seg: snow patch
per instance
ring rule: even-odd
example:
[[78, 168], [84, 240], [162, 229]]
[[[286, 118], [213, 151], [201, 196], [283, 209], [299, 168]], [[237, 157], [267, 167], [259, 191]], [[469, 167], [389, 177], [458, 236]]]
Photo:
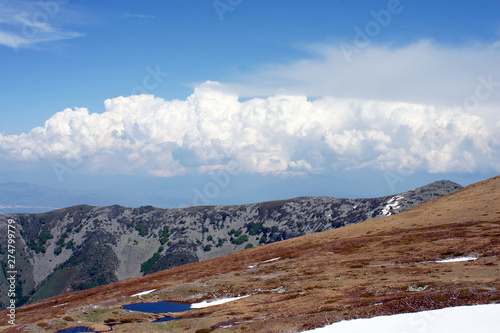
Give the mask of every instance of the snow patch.
[[131, 297], [135, 297], [140, 296], [138, 297], [145, 295], [146, 295], [156, 290], [157, 289], [154, 289], [145, 291], [132, 295], [131, 296]]
[[403, 199], [405, 197], [403, 196], [393, 196], [387, 203], [385, 207], [382, 209], [382, 213], [384, 216], [388, 216], [392, 215], [392, 211], [400, 208], [399, 200]]
[[[278, 258], [274, 258], [263, 261], [260, 263], [267, 263], [275, 261], [281, 259], [281, 257], [276, 257]], [[258, 264], [254, 264], [256, 265], [251, 265], [246, 268], [254, 268], [258, 266]]]
[[410, 285], [412, 286], [408, 286], [407, 291], [412, 292], [422, 291], [428, 288], [428, 285], [421, 286], [415, 285]]
[[446, 259], [435, 261], [435, 262], [439, 263], [456, 262], [469, 261], [473, 261], [479, 259], [476, 257], [469, 256], [471, 257], [460, 257], [448, 259]]
[[63, 306], [69, 303], [66, 303], [68, 302], [65, 303], [52, 306], [53, 308]]
[[204, 301], [197, 303], [195, 303], [191, 304], [191, 308], [194, 309], [204, 308], [206, 307], [223, 304], [229, 302], [237, 300], [248, 297], [251, 295], [246, 295], [244, 296], [235, 297], [231, 298], [227, 298], [219, 299], [211, 301]]
[[487, 304], [485, 305], [462, 306], [419, 312], [375, 317], [367, 319], [360, 319], [338, 322], [325, 327], [312, 330], [305, 332], [326, 333], [334, 332], [337, 333], [357, 333], [361, 332], [380, 333], [415, 333], [419, 332], [434, 333], [452, 332], [457, 333], [482, 332], [497, 332], [500, 325], [500, 304]]
[[278, 258], [267, 259], [269, 260], [262, 261], [262, 263], [266, 263], [274, 261], [281, 259], [281, 257], [276, 257]]

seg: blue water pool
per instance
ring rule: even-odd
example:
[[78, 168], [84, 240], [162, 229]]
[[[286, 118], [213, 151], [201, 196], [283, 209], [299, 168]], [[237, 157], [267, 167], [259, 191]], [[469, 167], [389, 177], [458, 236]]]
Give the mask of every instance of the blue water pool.
[[[124, 309], [135, 311], [151, 313], [181, 312], [186, 311], [191, 309], [190, 304], [186, 304], [167, 302], [154, 302], [152, 303], [139, 303], [124, 305], [121, 307]], [[67, 333], [90, 332], [97, 332], [87, 327], [79, 326], [58, 331], [57, 333]], [[179, 318], [167, 316], [156, 320], [153, 322], [164, 322], [179, 319]]]
[[87, 327], [82, 326], [76, 327], [65, 329], [56, 332], [59, 333], [71, 333], [88, 332], [95, 332], [95, 331]]
[[154, 313], [177, 312], [181, 312], [186, 311], [191, 309], [190, 304], [186, 304], [167, 302], [155, 302], [151, 303], [139, 303], [124, 305], [121, 307], [124, 309], [143, 312]]
[[158, 319], [152, 322], [166, 322], [168, 321], [180, 319], [181, 318], [172, 317], [166, 316], [168, 317], [165, 317]]

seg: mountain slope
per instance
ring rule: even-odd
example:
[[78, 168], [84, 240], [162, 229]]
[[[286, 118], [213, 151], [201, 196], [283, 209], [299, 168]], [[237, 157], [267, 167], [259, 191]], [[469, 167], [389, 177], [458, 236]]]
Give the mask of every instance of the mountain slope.
[[[55, 331], [62, 328], [83, 325], [100, 329], [108, 329], [103, 323], [117, 323], [112, 332], [181, 332], [207, 329], [224, 333], [230, 326], [232, 331], [268, 332], [299, 331], [322, 326], [339, 320], [418, 311], [468, 304], [482, 304], [500, 301], [500, 176], [486, 181], [469, 186], [452, 194], [421, 204], [402, 213], [241, 251], [226, 256], [194, 263], [84, 291], [75, 292], [41, 301], [18, 309], [17, 322], [21, 331]], [[240, 295], [249, 296], [233, 302], [177, 314], [180, 320], [164, 323], [152, 323], [159, 315], [121, 310], [121, 305], [133, 302], [165, 300], [191, 303], [216, 297], [233, 297]], [[470, 261], [436, 262], [442, 258], [476, 258]], [[130, 296], [136, 293], [156, 289], [140, 298]]]
[[[393, 196], [367, 199], [343, 199], [327, 197], [308, 197], [246, 205], [230, 206], [212, 206], [177, 209], [159, 209], [149, 206], [137, 208], [127, 208], [115, 205], [108, 207], [77, 206], [40, 214], [13, 214], [0, 216], [0, 221], [13, 218], [21, 229], [20, 242], [27, 244], [19, 250], [21, 257], [18, 261], [24, 271], [22, 283], [18, 291], [21, 301], [33, 301], [75, 290], [81, 290], [189, 263], [221, 256], [246, 248], [310, 234], [361, 222], [373, 218], [394, 214], [420, 203], [457, 190], [461, 187], [450, 181], [439, 181], [417, 189]], [[4, 289], [1, 301], [6, 302]], [[0, 228], [6, 227], [6, 223], [1, 223]]]

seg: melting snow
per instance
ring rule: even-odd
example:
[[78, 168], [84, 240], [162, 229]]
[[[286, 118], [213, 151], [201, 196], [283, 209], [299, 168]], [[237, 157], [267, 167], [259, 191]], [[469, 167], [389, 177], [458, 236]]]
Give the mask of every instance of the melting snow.
[[471, 261], [479, 259], [476, 257], [472, 257], [473, 256], [469, 257], [462, 257], [447, 259], [439, 260], [435, 262], [439, 263], [452, 262]]
[[[278, 258], [274, 258], [263, 261], [260, 263], [267, 263], [275, 261], [281, 259], [281, 257], [276, 257]], [[248, 266], [248, 268], [252, 268], [257, 267], [258, 264], [254, 264], [256, 265], [252, 265]]]
[[415, 333], [419, 332], [434, 333], [440, 333], [449, 332], [458, 333], [481, 332], [497, 332], [500, 325], [500, 304], [487, 304], [485, 305], [462, 306], [419, 312], [376, 317], [367, 319], [360, 319], [338, 322], [331, 325], [305, 332], [326, 333], [332, 332], [339, 333], [357, 333], [361, 332], [380, 333]]
[[222, 304], [233, 301], [238, 300], [249, 296], [251, 295], [244, 295], [246, 296], [242, 296], [231, 298], [227, 298], [219, 299], [208, 302], [209, 301], [204, 301], [197, 303], [195, 303], [191, 304], [191, 308], [194, 309], [204, 308], [207, 307]]
[[276, 258], [270, 259], [263, 261], [262, 262], [262, 263], [266, 263], [278, 260], [282, 257], [278, 257]]
[[52, 306], [53, 308], [63, 306], [69, 303], [66, 303], [68, 302], [65, 303]]
[[130, 296], [133, 297], [134, 297], [146, 295], [156, 290], [157, 289], [151, 289], [153, 290], [144, 291]]
[[388, 216], [389, 216], [392, 214], [392, 210], [394, 210], [400, 208], [399, 201], [400, 200], [404, 198], [403, 196], [394, 196], [388, 201], [386, 205], [383, 209], [382, 211], [383, 215]]

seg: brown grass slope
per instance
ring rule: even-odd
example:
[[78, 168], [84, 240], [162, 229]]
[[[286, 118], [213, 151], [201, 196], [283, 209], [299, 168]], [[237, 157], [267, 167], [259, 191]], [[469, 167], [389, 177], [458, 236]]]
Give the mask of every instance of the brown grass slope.
[[[469, 304], [491, 303], [500, 301], [500, 175], [482, 182], [474, 184], [454, 193], [420, 205], [398, 215], [371, 220], [350, 226], [241, 251], [227, 256], [186, 265], [149, 275], [48, 299], [19, 308], [16, 321], [17, 327], [6, 327], [6, 332], [53, 332], [63, 328], [82, 325], [108, 330], [104, 323], [121, 323], [113, 327], [113, 332], [198, 332], [213, 330], [215, 332], [298, 332], [341, 320], [417, 311]], [[159, 300], [164, 301], [192, 302], [240, 295], [252, 295], [233, 302], [178, 314], [181, 320], [164, 323], [151, 323], [155, 318], [163, 316], [122, 310], [120, 306], [127, 303]], [[436, 264], [435, 260], [473, 254], [479, 258], [473, 261]], [[158, 290], [141, 298], [128, 296], [151, 288]], [[1, 316], [2, 324], [6, 325], [5, 311]], [[263, 263], [266, 259], [279, 258], [275, 261]]]

